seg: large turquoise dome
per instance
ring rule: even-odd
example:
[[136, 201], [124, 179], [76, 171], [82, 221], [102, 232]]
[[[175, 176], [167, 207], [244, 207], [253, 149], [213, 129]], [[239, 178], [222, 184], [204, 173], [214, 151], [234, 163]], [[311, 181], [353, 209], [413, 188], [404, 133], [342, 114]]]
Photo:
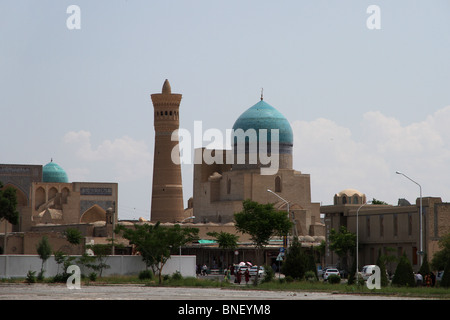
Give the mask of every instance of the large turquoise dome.
[[262, 100], [261, 100], [242, 114], [236, 121], [233, 127], [233, 130], [241, 129], [245, 131], [249, 129], [256, 129], [258, 141], [259, 139], [259, 129], [267, 129], [267, 142], [271, 141], [270, 129], [279, 129], [279, 141], [280, 147], [283, 146], [288, 148], [281, 148], [290, 153], [293, 145], [293, 131], [287, 119], [277, 110], [269, 104]]
[[57, 164], [52, 161], [50, 163], [46, 164], [43, 168], [43, 182], [58, 183], [68, 183], [68, 177], [66, 172]]

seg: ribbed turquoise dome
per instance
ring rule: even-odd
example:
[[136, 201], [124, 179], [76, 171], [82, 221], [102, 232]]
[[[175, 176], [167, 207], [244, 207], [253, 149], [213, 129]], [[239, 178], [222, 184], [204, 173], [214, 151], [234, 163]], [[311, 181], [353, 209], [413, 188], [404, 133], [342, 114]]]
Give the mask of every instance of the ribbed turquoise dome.
[[68, 183], [68, 177], [66, 172], [57, 164], [52, 161], [50, 163], [46, 164], [43, 168], [43, 182], [62, 183]]
[[241, 129], [245, 131], [249, 129], [255, 129], [258, 135], [259, 140], [259, 129], [267, 129], [267, 141], [271, 142], [270, 129], [279, 129], [279, 141], [280, 145], [293, 146], [293, 131], [287, 119], [277, 110], [266, 102], [261, 100], [242, 114], [236, 121], [233, 127], [233, 130]]

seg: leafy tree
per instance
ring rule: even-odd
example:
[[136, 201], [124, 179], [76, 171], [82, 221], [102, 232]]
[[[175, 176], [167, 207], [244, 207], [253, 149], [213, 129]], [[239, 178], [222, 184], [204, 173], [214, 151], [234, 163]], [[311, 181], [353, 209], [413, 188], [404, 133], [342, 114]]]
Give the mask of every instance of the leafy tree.
[[293, 225], [289, 220], [285, 211], [279, 211], [273, 208], [273, 204], [261, 204], [257, 202], [249, 200], [243, 200], [243, 211], [234, 214], [235, 226], [238, 231], [249, 234], [251, 239], [255, 246], [257, 258], [257, 264], [261, 266], [261, 251], [265, 245], [267, 245], [271, 237], [277, 235], [281, 236], [289, 233]]
[[221, 231], [219, 232], [213, 231], [215, 232], [209, 232], [206, 234], [212, 237], [213, 237], [217, 240], [219, 248], [223, 250], [232, 250], [236, 248], [237, 248], [237, 243], [239, 238], [237, 235], [226, 232]]
[[63, 231], [63, 234], [66, 238], [69, 243], [73, 245], [79, 245], [81, 242], [83, 238], [81, 231], [75, 228], [68, 228]]
[[42, 261], [41, 268], [41, 270], [39, 274], [39, 278], [43, 278], [44, 270], [44, 264], [46, 260], [50, 257], [52, 252], [50, 244], [48, 240], [47, 236], [43, 236], [40, 241], [36, 246], [37, 252], [39, 256]]
[[431, 261], [431, 265], [434, 270], [444, 270], [447, 264], [450, 260], [450, 233], [448, 233], [440, 239], [438, 244], [440, 249], [439, 251], [434, 254], [432, 259]]
[[387, 205], [389, 204], [381, 200], [376, 200], [378, 199], [373, 198], [372, 203], [372, 205]]
[[387, 286], [389, 283], [387, 276], [386, 269], [385, 261], [385, 256], [381, 254], [381, 249], [379, 249], [378, 256], [376, 263], [376, 264], [380, 269], [380, 282], [381, 286]]
[[295, 236], [293, 242], [286, 256], [285, 263], [284, 261], [281, 272], [287, 277], [292, 277], [293, 279], [302, 280], [307, 270], [308, 260], [302, 249], [301, 244]]
[[106, 262], [109, 254], [111, 253], [111, 244], [90, 244], [85, 246], [87, 247], [85, 248], [93, 250], [94, 256], [90, 256], [85, 252], [79, 260], [80, 263], [93, 270], [99, 273], [99, 276], [102, 277], [102, 273], [104, 269], [109, 269], [110, 267]]
[[426, 253], [425, 254], [423, 260], [423, 262], [418, 272], [419, 273], [424, 276], [425, 275], [431, 273], [430, 265], [428, 261], [428, 257]]
[[446, 266], [444, 269], [444, 273], [442, 277], [441, 283], [439, 284], [443, 287], [448, 288], [450, 287], [450, 260], [448, 261], [447, 262]]
[[400, 258], [399, 262], [395, 271], [393, 281], [392, 279], [392, 283], [393, 285], [402, 286], [407, 286], [411, 287], [415, 286], [415, 278], [413, 270], [411, 264], [408, 259], [405, 253]]
[[354, 256], [356, 247], [356, 234], [352, 233], [347, 230], [345, 226], [341, 226], [338, 233], [334, 228], [330, 230], [330, 234], [329, 238], [330, 242], [330, 249], [336, 253], [340, 258], [343, 264], [344, 269], [346, 270], [348, 269], [347, 264], [347, 259], [348, 255]]
[[134, 228], [128, 228], [119, 225], [115, 232], [123, 232], [123, 237], [129, 240], [131, 244], [135, 246], [137, 251], [141, 254], [143, 260], [147, 267], [151, 267], [154, 273], [159, 273], [159, 283], [162, 283], [162, 272], [163, 268], [171, 254], [175, 254], [180, 247], [197, 239], [198, 232], [198, 228], [185, 227], [181, 228], [178, 224], [171, 227], [161, 226], [158, 221], [155, 225], [147, 224], [143, 224], [141, 225], [135, 224]]
[[[14, 225], [18, 224], [19, 220], [19, 213], [17, 210], [17, 201], [16, 190], [12, 187], [8, 187], [3, 189], [3, 185], [0, 181], [0, 221], [4, 220]], [[3, 247], [0, 252], [0, 253], [6, 254], [6, 246], [7, 236], [5, 231]]]
[[[53, 253], [54, 255], [54, 259], [58, 266], [57, 271], [57, 273], [53, 279], [54, 282], [66, 282], [66, 281], [70, 275], [66, 271], [67, 269], [72, 263], [75, 259], [75, 257], [71, 257], [66, 255], [62, 251], [58, 250]], [[62, 264], [62, 271], [61, 274], [59, 269]]]
[[3, 185], [0, 181], [0, 220], [4, 219], [5, 220], [14, 225], [18, 224], [19, 220], [19, 213], [17, 210], [17, 201], [16, 190], [12, 187], [8, 187], [3, 189]]

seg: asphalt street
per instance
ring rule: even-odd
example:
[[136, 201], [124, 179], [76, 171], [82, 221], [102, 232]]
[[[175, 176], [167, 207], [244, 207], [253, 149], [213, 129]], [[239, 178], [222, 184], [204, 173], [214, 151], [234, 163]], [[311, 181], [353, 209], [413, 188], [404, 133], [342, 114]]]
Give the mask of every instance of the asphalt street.
[[12, 284], [4, 283], [0, 285], [0, 300], [200, 300], [204, 301], [209, 300], [410, 300], [414, 298], [390, 297], [374, 295], [358, 295], [334, 293], [315, 292], [283, 291], [244, 290], [224, 288], [204, 288], [153, 287], [141, 285], [93, 285], [83, 286], [79, 289], [68, 289], [66, 285], [58, 284]]

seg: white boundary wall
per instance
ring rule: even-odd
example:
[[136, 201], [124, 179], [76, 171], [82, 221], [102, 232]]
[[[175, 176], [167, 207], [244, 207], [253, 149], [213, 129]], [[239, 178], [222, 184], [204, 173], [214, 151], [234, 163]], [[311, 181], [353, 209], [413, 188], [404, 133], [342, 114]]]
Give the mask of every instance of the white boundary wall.
[[[36, 271], [36, 276], [41, 269], [42, 261], [38, 255], [0, 255], [0, 278], [25, 278], [29, 270]], [[140, 271], [145, 270], [145, 264], [142, 260], [142, 256], [116, 255], [114, 256], [108, 256], [105, 263], [111, 267], [108, 269], [103, 269], [102, 276], [111, 275], [137, 275]], [[196, 277], [196, 255], [172, 255], [163, 268], [163, 275], [171, 275], [179, 270], [183, 277]], [[58, 267], [52, 255], [44, 264], [44, 277], [52, 277], [58, 273]], [[79, 265], [81, 272], [87, 275], [93, 271], [89, 269], [85, 270], [84, 266]], [[60, 267], [59, 273], [63, 272]], [[77, 259], [81, 256], [75, 256]], [[73, 264], [76, 264], [76, 258]]]

